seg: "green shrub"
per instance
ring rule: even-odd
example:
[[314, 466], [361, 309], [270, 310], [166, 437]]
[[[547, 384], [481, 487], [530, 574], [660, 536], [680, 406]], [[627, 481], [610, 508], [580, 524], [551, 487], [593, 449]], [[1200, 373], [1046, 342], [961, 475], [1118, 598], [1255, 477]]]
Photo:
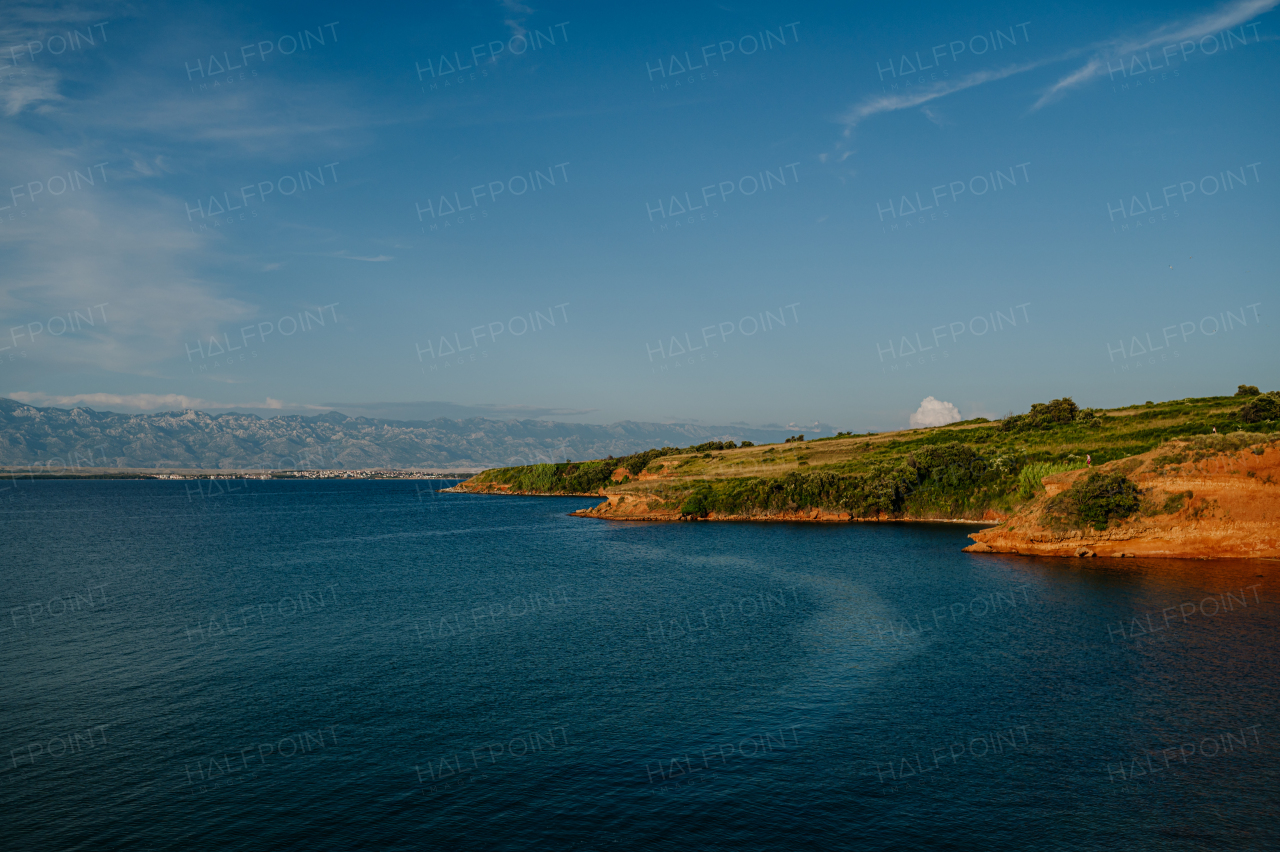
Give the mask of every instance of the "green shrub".
[[704, 485], [687, 496], [679, 510], [681, 514], [698, 517], [705, 517], [711, 510], [711, 490], [709, 486]]
[[1246, 423], [1254, 423], [1280, 419], [1280, 393], [1275, 391], [1253, 397], [1241, 407], [1239, 412], [1241, 420]]
[[733, 515], [782, 512], [814, 508], [848, 513], [855, 518], [939, 510], [954, 515], [975, 509], [975, 484], [986, 482], [994, 485], [1004, 476], [968, 445], [954, 442], [923, 448], [896, 463], [876, 464], [869, 472], [857, 475], [795, 471], [777, 478], [744, 478], [701, 483], [683, 496], [679, 510], [684, 514], [702, 517], [709, 512]]
[[703, 452], [713, 450], [734, 449], [736, 445], [731, 441], [726, 442], [718, 441], [705, 442], [691, 447], [686, 451], [699, 452]]
[[1026, 415], [1009, 415], [1000, 422], [1000, 431], [1021, 431], [1031, 429], [1048, 429], [1054, 426], [1072, 423], [1080, 410], [1070, 397], [1058, 398], [1047, 404], [1035, 403]]
[[1137, 485], [1121, 473], [1108, 474], [1093, 472], [1086, 478], [1077, 480], [1071, 488], [1051, 498], [1046, 507], [1046, 513], [1055, 524], [1079, 528], [1090, 526], [1098, 530], [1105, 529], [1110, 521], [1127, 519], [1139, 509], [1141, 493]]
[[1244, 384], [1238, 386], [1238, 391], [1233, 395], [1236, 397], [1252, 397], [1260, 395], [1260, 392], [1257, 386], [1243, 385]]

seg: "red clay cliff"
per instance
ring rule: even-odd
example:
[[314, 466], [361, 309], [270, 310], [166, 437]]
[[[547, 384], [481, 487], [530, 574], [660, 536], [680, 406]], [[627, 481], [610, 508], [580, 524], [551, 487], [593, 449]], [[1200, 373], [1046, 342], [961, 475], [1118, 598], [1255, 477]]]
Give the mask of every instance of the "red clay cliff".
[[1156, 505], [1168, 496], [1191, 492], [1181, 509], [1168, 515], [1139, 513], [1123, 522], [1112, 521], [1105, 531], [1053, 529], [1044, 513], [1045, 502], [1091, 472], [1086, 468], [1043, 478], [1046, 493], [1023, 507], [1005, 523], [969, 535], [976, 543], [964, 549], [970, 552], [994, 552], [1060, 556], [1222, 558], [1280, 558], [1280, 450], [1266, 442], [1250, 448], [1216, 454], [1194, 453], [1186, 442], [1175, 442], [1144, 454], [1091, 469], [1104, 472], [1123, 471], [1146, 492], [1146, 505]]

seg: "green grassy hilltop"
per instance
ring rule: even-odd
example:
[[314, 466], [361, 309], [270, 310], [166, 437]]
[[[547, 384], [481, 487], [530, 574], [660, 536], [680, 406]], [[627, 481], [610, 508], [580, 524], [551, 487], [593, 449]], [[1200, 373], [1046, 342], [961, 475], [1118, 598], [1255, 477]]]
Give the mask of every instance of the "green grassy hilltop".
[[[741, 515], [812, 509], [850, 513], [852, 517], [981, 518], [988, 509], [1007, 514], [1042, 491], [1041, 477], [1085, 466], [1087, 454], [1095, 465], [1148, 452], [1173, 439], [1219, 433], [1223, 446], [1276, 431], [1280, 414], [1280, 393], [1259, 394], [1256, 388], [1242, 386], [1236, 396], [1194, 398], [1105, 410], [1079, 408], [1069, 397], [1031, 406], [1031, 411], [992, 422], [982, 418], [944, 426], [868, 435], [848, 434], [810, 440], [798, 436], [781, 444], [736, 446], [733, 442], [711, 442], [684, 449], [661, 448], [621, 458], [486, 470], [463, 485], [466, 489], [548, 494], [601, 494], [644, 498], [651, 506], [695, 517], [715, 513]], [[1253, 433], [1231, 439], [1229, 432]]]

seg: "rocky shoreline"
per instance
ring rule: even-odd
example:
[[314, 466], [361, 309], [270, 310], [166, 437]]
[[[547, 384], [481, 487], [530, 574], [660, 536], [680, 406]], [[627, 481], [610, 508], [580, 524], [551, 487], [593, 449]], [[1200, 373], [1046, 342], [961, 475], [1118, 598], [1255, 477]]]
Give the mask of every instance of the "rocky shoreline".
[[1131, 458], [1092, 469], [1104, 472], [1123, 472], [1149, 495], [1191, 495], [1177, 512], [1147, 516], [1137, 515], [1123, 522], [1113, 522], [1104, 529], [1056, 529], [1045, 514], [1046, 503], [1090, 472], [1077, 470], [1044, 478], [1046, 494], [1023, 507], [1003, 524], [969, 535], [976, 543], [964, 549], [968, 552], [1072, 557], [1267, 558], [1280, 558], [1280, 450], [1264, 442], [1255, 447], [1196, 458], [1196, 454], [1168, 446]]
[[875, 517], [852, 517], [848, 512], [834, 512], [818, 509], [809, 509], [783, 512], [743, 514], [726, 514], [710, 512], [705, 516], [685, 515], [676, 510], [654, 509], [637, 501], [630, 506], [625, 503], [625, 497], [602, 495], [607, 497], [606, 502], [591, 508], [571, 512], [572, 516], [620, 521], [659, 522], [775, 522], [828, 523], [954, 523], [976, 525], [1001, 523], [999, 518], [978, 519], [918, 517], [892, 517], [883, 515]]
[[742, 514], [727, 514], [711, 512], [704, 516], [683, 515], [679, 510], [656, 508], [652, 501], [637, 499], [628, 495], [611, 495], [603, 490], [593, 493], [542, 492], [515, 490], [504, 484], [485, 483], [471, 486], [465, 482], [440, 491], [452, 493], [495, 494], [519, 496], [576, 497], [604, 498], [604, 502], [590, 508], [570, 512], [571, 516], [620, 521], [653, 522], [797, 522], [824, 523], [915, 523], [919, 522], [988, 525], [1001, 523], [1006, 518], [989, 511], [984, 518], [912, 517], [894, 517], [883, 515], [876, 517], [852, 517], [848, 512], [834, 512], [818, 509], [809, 509], [786, 512]]
[[[695, 516], [663, 506], [654, 499], [633, 494], [585, 493], [578, 494], [513, 491], [509, 485], [494, 483], [460, 484], [445, 491], [530, 496], [569, 496], [603, 498], [598, 505], [569, 513], [576, 517], [643, 522], [959, 523], [989, 526], [969, 536], [976, 542], [964, 551], [1065, 557], [1280, 558], [1280, 449], [1260, 435], [1256, 445], [1238, 450], [1194, 450], [1188, 442], [1174, 442], [1138, 456], [1043, 478], [1044, 494], [1023, 505], [1011, 518], [987, 510], [982, 518], [907, 517], [851, 517], [849, 513], [812, 508], [793, 511]], [[1113, 521], [1103, 529], [1065, 529], [1045, 513], [1048, 501], [1091, 473], [1118, 473], [1128, 476], [1146, 497], [1145, 506], [1182, 494], [1187, 497], [1176, 511], [1142, 511], [1122, 522]]]

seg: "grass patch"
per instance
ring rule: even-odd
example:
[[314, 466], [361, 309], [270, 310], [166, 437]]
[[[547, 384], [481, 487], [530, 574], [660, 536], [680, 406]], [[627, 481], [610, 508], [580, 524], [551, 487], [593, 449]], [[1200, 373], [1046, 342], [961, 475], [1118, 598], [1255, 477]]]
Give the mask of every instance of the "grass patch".
[[1044, 477], [1071, 470], [1078, 469], [1084, 465], [1078, 462], [1034, 462], [1023, 467], [1019, 474], [1018, 481], [1018, 495], [1023, 499], [1029, 499], [1045, 490], [1041, 481]]

